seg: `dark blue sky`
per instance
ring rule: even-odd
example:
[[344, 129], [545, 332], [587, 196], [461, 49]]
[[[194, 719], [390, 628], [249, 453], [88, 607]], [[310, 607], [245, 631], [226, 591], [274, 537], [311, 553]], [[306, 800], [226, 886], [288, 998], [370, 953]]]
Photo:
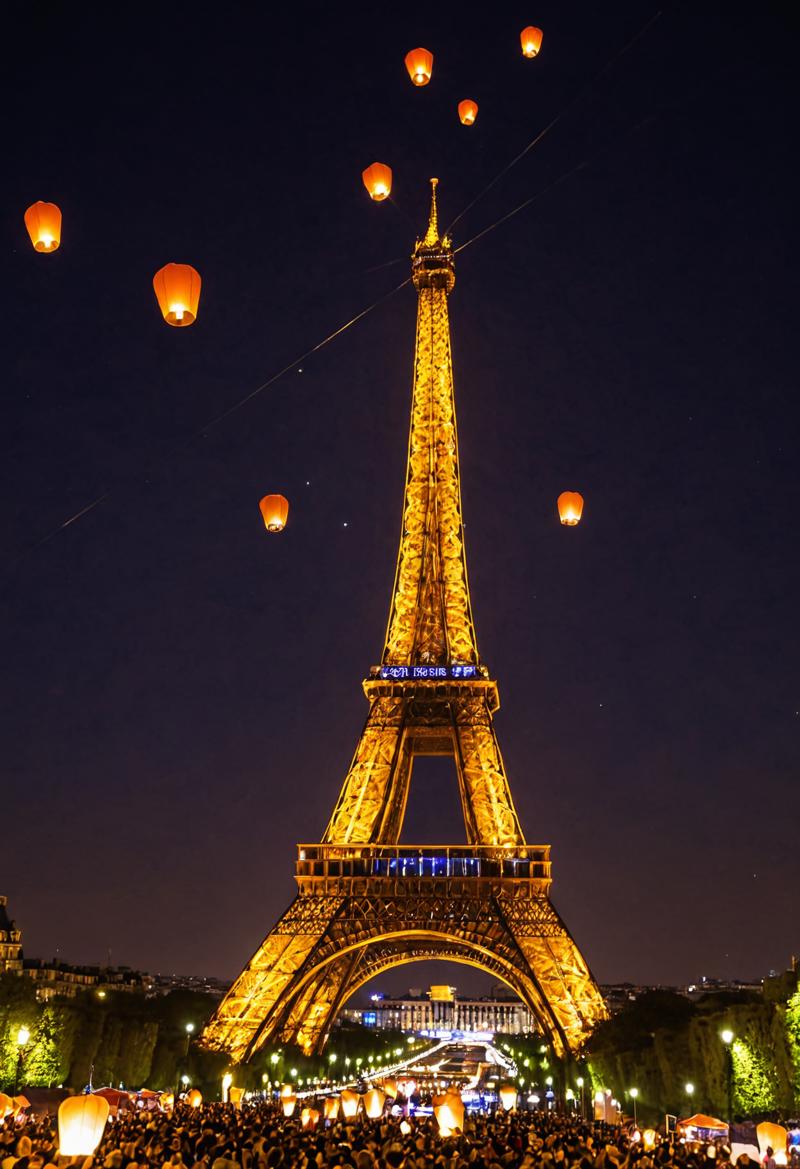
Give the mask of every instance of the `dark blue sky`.
[[[591, 163], [459, 255], [451, 311], [471, 587], [480, 651], [501, 685], [497, 730], [527, 838], [553, 843], [555, 901], [600, 979], [671, 982], [707, 976], [759, 976], [797, 952], [798, 849], [794, 846], [800, 728], [797, 517], [796, 281], [786, 246], [796, 219], [797, 169], [786, 30], [770, 12], [745, 20], [724, 5], [668, 5], [640, 40], [587, 90], [582, 89], [657, 10], [655, 5], [490, 5], [472, 19], [420, 6], [274, 10], [242, 4], [79, 11], [62, 3], [13, 5], [6, 30], [4, 179], [0, 222], [3, 380], [0, 630], [3, 823], [0, 886], [25, 933], [27, 953], [145, 967], [233, 976], [291, 898], [295, 842], [320, 838], [367, 711], [359, 681], [380, 655], [399, 535], [416, 300], [408, 287], [221, 424], [188, 436], [405, 278], [414, 234], [425, 225], [428, 176], [438, 174], [443, 219], [449, 221], [581, 90], [556, 127], [457, 224], [456, 246], [584, 161]], [[406, 840], [463, 839], [454, 770], [423, 760], [415, 771]], [[180, 331], [162, 324], [151, 287], [153, 272], [171, 260], [194, 264], [204, 279], [197, 325]], [[40, 197], [63, 207], [63, 247], [53, 256], [35, 255], [23, 230], [23, 210]], [[359, 183], [362, 168], [379, 158], [395, 168], [395, 204], [372, 205]], [[274, 489], [290, 498], [289, 527], [279, 538], [264, 533], [257, 500]], [[432, 85], [416, 91], [403, 71], [404, 52], [420, 43], [436, 54]], [[585, 494], [585, 519], [575, 531], [559, 527], [554, 500], [566, 488]], [[540, 58], [522, 60], [518, 32], [531, 21], [545, 30]], [[109, 499], [53, 539], [36, 542], [106, 490]], [[474, 128], [459, 125], [455, 105], [468, 95], [481, 105]], [[392, 986], [417, 980], [398, 970]]]

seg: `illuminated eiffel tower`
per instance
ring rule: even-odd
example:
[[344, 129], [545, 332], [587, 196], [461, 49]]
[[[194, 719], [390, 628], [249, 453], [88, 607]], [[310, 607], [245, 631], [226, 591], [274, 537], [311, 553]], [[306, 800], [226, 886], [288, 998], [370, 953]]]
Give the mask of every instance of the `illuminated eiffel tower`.
[[[308, 1054], [323, 1047], [338, 1011], [357, 988], [387, 968], [421, 959], [451, 959], [489, 971], [513, 989], [528, 1006], [557, 1055], [574, 1052], [606, 1010], [589, 969], [549, 899], [551, 868], [548, 845], [527, 845], [516, 813], [492, 721], [499, 704], [497, 684], [478, 655], [467, 580], [447, 298], [455, 284], [452, 242], [438, 231], [435, 178], [429, 225], [412, 256], [412, 279], [419, 296], [411, 421], [401, 539], [383, 658], [363, 683], [370, 711], [322, 843], [298, 845], [297, 896], [227, 993], [203, 1034], [203, 1044], [245, 1061], [268, 1041], [299, 1044]], [[414, 757], [420, 755], [449, 756], [455, 761], [468, 844], [446, 846], [399, 846]]]

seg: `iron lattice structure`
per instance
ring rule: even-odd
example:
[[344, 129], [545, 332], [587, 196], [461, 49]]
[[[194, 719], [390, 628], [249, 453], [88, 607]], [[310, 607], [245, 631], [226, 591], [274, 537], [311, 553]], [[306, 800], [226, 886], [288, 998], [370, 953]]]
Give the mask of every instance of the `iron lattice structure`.
[[[203, 1044], [246, 1061], [267, 1041], [296, 1042], [308, 1053], [322, 1048], [338, 1011], [355, 990], [384, 969], [420, 959], [450, 959], [481, 967], [507, 983], [530, 1008], [557, 1055], [575, 1051], [606, 1009], [586, 963], [548, 897], [551, 880], [549, 846], [527, 845], [515, 810], [492, 719], [499, 706], [498, 688], [478, 655], [467, 580], [448, 308], [455, 277], [451, 241], [439, 233], [436, 200], [434, 179], [429, 227], [412, 254], [412, 279], [419, 296], [410, 433], [401, 540], [383, 658], [364, 683], [370, 711], [322, 843], [298, 846], [297, 896], [227, 993], [203, 1034]], [[414, 757], [419, 755], [444, 755], [454, 758], [466, 829], [466, 846], [399, 846]]]

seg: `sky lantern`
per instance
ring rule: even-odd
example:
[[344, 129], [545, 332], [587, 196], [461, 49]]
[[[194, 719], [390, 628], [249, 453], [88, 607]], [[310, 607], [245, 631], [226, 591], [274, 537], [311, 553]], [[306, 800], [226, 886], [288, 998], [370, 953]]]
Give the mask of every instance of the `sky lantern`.
[[339, 1098], [334, 1096], [324, 1098], [324, 1119], [331, 1121], [336, 1120], [339, 1112]]
[[58, 1113], [59, 1153], [61, 1157], [89, 1156], [94, 1153], [101, 1141], [110, 1110], [108, 1099], [95, 1094], [86, 1094], [67, 1098], [59, 1105]]
[[534, 26], [528, 26], [520, 33], [520, 38], [523, 55], [528, 58], [532, 58], [538, 55], [541, 47], [543, 36], [542, 30]]
[[5, 1117], [13, 1112], [14, 1108], [12, 1098], [4, 1093], [0, 1092], [0, 1125], [4, 1121]]
[[509, 1111], [515, 1108], [517, 1103], [517, 1091], [514, 1085], [508, 1083], [501, 1086], [499, 1090], [500, 1101], [504, 1110]]
[[194, 1088], [187, 1093], [186, 1100], [187, 1104], [193, 1109], [197, 1109], [201, 1107], [203, 1100], [201, 1092], [198, 1089]]
[[382, 1087], [388, 1097], [396, 1098], [398, 1091], [398, 1087], [397, 1080], [392, 1077], [384, 1078], [382, 1082]]
[[390, 196], [392, 184], [392, 169], [386, 164], [375, 162], [365, 169], [362, 173], [362, 179], [367, 190], [374, 201], [382, 201]]
[[410, 77], [415, 86], [426, 86], [431, 79], [433, 64], [433, 53], [423, 48], [417, 48], [410, 51], [405, 58], [405, 64]]
[[266, 529], [272, 533], [280, 532], [284, 529], [288, 516], [289, 504], [286, 498], [279, 494], [272, 494], [262, 498], [259, 505]]
[[386, 1097], [383, 1091], [376, 1088], [372, 1088], [363, 1095], [364, 1107], [366, 1114], [369, 1119], [378, 1119], [382, 1114]]
[[282, 1093], [280, 1101], [284, 1117], [288, 1118], [293, 1115], [296, 1105], [297, 1098], [295, 1094], [287, 1095], [283, 1095]]
[[342, 1114], [345, 1119], [354, 1119], [357, 1113], [359, 1102], [359, 1097], [357, 1093], [351, 1090], [345, 1089], [340, 1094], [340, 1101]]
[[558, 508], [561, 524], [565, 526], [576, 526], [581, 519], [584, 503], [583, 497], [578, 492], [563, 492], [558, 498]]
[[201, 288], [201, 276], [191, 265], [170, 263], [159, 270], [153, 278], [153, 285], [160, 309], [165, 321], [172, 326], [181, 327], [193, 324], [196, 319]]
[[314, 1129], [319, 1121], [320, 1115], [319, 1111], [309, 1107], [304, 1107], [301, 1112], [301, 1124], [304, 1129]]
[[58, 206], [52, 203], [39, 201], [29, 206], [25, 213], [24, 219], [32, 244], [37, 252], [47, 253], [55, 251], [60, 246], [61, 236], [62, 215]]
[[478, 107], [477, 103], [469, 99], [465, 99], [459, 103], [458, 108], [459, 117], [462, 124], [470, 126], [475, 122], [478, 111]]

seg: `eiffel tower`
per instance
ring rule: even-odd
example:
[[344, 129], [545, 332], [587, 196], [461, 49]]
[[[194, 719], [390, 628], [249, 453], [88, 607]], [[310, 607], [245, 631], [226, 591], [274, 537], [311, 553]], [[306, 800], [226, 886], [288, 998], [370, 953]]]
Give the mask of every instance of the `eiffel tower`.
[[[573, 1054], [606, 1010], [586, 963], [549, 899], [551, 868], [549, 845], [526, 844], [512, 798], [492, 719], [499, 706], [498, 686], [478, 655], [467, 579], [448, 310], [455, 278], [452, 242], [438, 230], [435, 178], [429, 223], [412, 256], [412, 280], [419, 295], [411, 420], [401, 538], [383, 657], [363, 684], [370, 711], [322, 843], [298, 845], [297, 895], [225, 996], [202, 1036], [203, 1045], [245, 1062], [266, 1042], [297, 1043], [307, 1054], [322, 1049], [339, 1009], [356, 989], [387, 968], [422, 959], [448, 959], [478, 967], [502, 980], [526, 1003], [556, 1055]], [[414, 758], [420, 754], [454, 758], [468, 844], [443, 846], [399, 845]]]

